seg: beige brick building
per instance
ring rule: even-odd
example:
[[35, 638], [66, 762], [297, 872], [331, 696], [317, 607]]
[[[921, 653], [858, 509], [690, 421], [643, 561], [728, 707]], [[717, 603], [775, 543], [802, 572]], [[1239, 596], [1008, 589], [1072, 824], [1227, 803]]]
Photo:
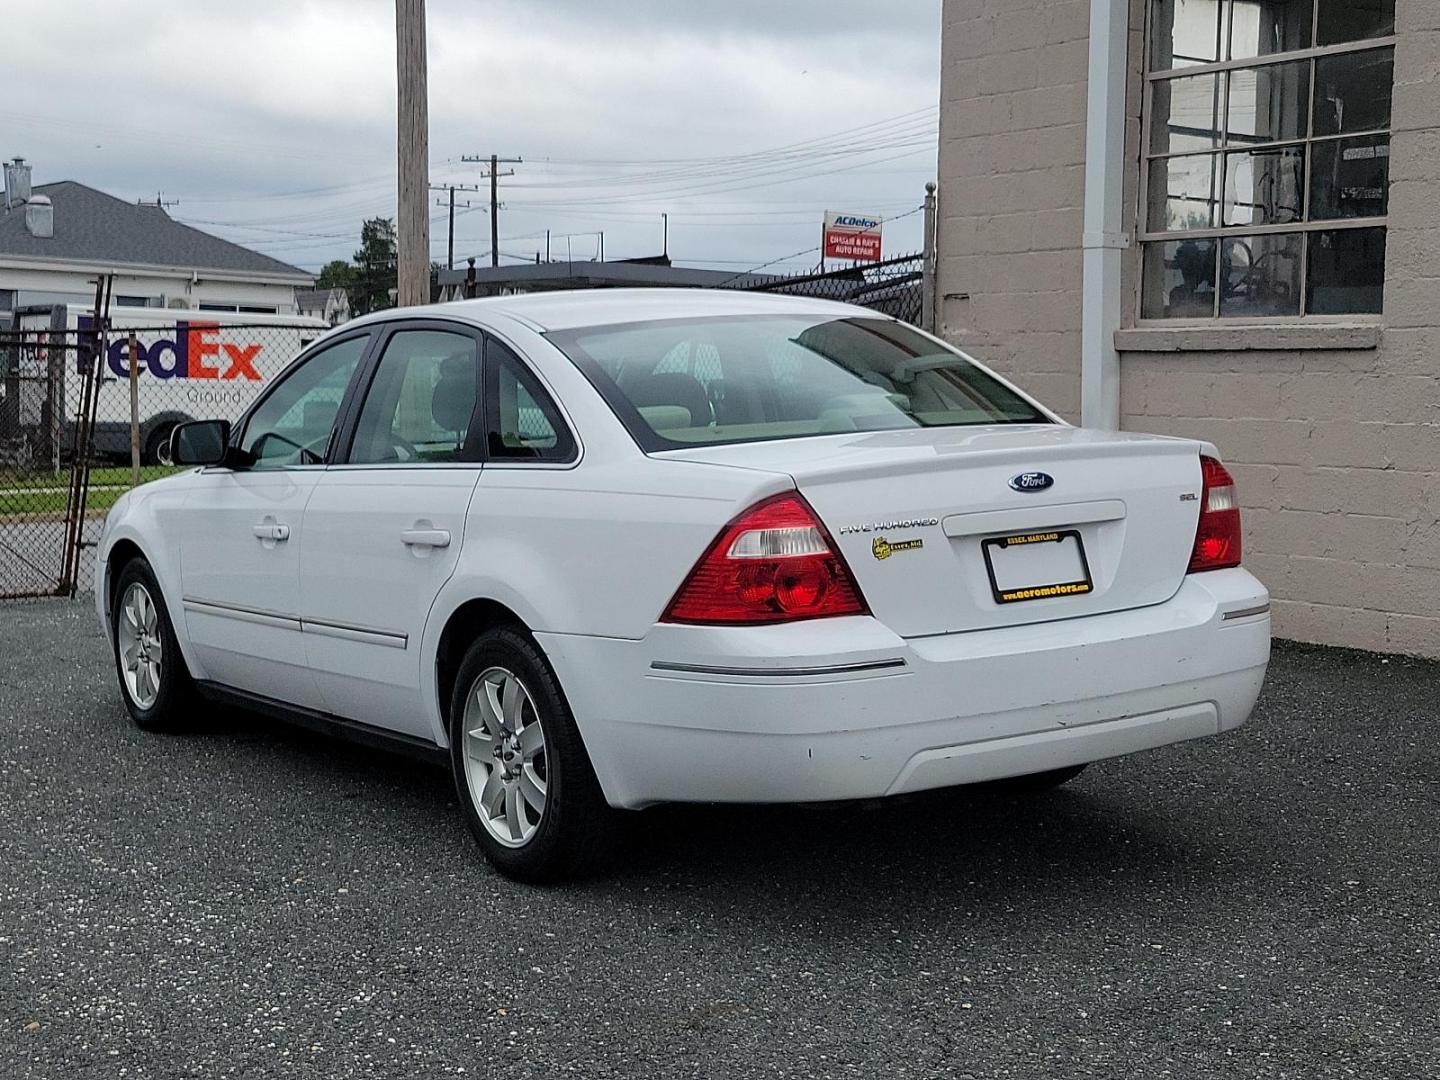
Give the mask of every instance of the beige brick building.
[[1440, 657], [1440, 0], [944, 0], [938, 230], [939, 320], [943, 334], [1011, 375], [1074, 420], [1213, 440], [1237, 476], [1244, 508], [1246, 562], [1273, 590], [1276, 634], [1303, 640]]

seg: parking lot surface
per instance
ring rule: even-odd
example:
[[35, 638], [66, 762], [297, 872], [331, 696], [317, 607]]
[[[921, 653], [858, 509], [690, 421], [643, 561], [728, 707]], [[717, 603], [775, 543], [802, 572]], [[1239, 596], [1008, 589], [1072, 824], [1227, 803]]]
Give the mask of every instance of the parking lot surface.
[[465, 832], [445, 773], [240, 714], [215, 714], [203, 735], [145, 736], [125, 718], [105, 644], [86, 602], [0, 606], [0, 1077], [17, 1078], [256, 1076], [557, 1077], [1432, 1077], [1440, 1064], [1440, 664], [1281, 645], [1256, 718], [1238, 734], [1095, 766], [1065, 790], [1021, 800], [979, 790], [840, 809], [670, 808], [643, 815], [621, 863], [603, 879], [549, 890], [515, 886], [490, 873]]

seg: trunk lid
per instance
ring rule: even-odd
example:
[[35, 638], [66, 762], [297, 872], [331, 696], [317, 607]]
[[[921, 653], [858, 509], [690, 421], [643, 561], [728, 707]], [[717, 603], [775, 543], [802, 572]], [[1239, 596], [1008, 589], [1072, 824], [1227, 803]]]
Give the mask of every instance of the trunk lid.
[[[1188, 440], [1049, 425], [999, 425], [921, 429], [727, 445], [664, 452], [657, 456], [789, 474], [830, 530], [876, 617], [902, 636], [911, 637], [1065, 619], [1161, 603], [1176, 594], [1186, 574], [1200, 509], [1202, 443]], [[1010, 482], [1026, 474], [1045, 474], [1030, 482]]]

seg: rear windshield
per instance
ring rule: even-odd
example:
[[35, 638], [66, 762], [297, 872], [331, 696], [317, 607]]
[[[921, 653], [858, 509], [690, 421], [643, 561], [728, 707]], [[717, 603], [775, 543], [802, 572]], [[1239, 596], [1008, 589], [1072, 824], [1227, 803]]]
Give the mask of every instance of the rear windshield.
[[547, 335], [589, 378], [645, 451], [865, 431], [1006, 423], [1051, 423], [1041, 411], [959, 354], [937, 344], [903, 324], [881, 318], [798, 315], [744, 315], [640, 322], [553, 332]]

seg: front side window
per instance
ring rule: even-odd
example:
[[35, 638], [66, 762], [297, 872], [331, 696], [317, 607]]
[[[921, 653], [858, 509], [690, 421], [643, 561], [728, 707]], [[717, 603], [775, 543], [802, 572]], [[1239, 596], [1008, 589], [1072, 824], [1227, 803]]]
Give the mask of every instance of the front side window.
[[1395, 0], [1151, 0], [1143, 220], [1141, 318], [1290, 318], [1308, 315], [1378, 314], [1382, 308], [1388, 196]]
[[368, 336], [361, 335], [322, 349], [308, 357], [297, 367], [287, 372], [250, 416], [241, 439], [241, 447], [254, 457], [254, 468], [272, 468], [323, 463], [346, 391], [368, 342]]
[[576, 362], [647, 452], [695, 445], [937, 426], [1052, 422], [1038, 408], [957, 353], [903, 325], [883, 318], [800, 315], [738, 315], [614, 325], [551, 333], [548, 338]]
[[387, 342], [359, 415], [348, 461], [355, 464], [404, 465], [480, 461], [478, 441], [471, 436], [478, 404], [480, 356], [478, 339], [464, 333], [426, 329], [398, 330]]

